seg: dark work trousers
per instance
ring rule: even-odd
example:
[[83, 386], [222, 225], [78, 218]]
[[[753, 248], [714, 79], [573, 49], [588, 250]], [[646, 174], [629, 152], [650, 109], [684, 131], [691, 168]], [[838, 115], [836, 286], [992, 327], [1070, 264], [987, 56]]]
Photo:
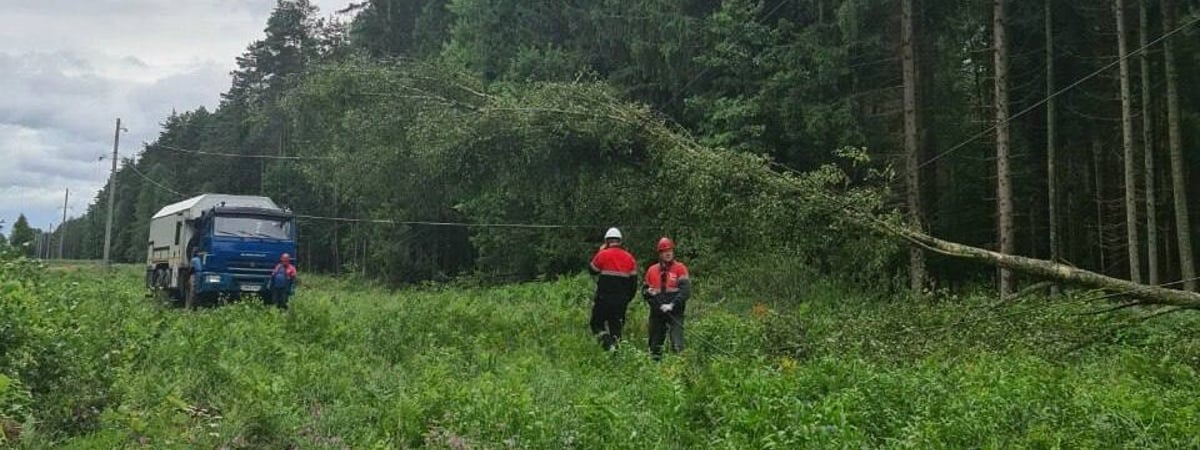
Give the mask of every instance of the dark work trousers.
[[611, 350], [621, 338], [623, 328], [626, 317], [626, 311], [629, 302], [621, 299], [598, 297], [594, 301], [590, 323], [591, 332], [597, 336], [605, 350]]
[[666, 313], [656, 310], [651, 310], [648, 323], [649, 333], [649, 349], [655, 359], [661, 358], [663, 344], [669, 333], [671, 344], [671, 350], [676, 353], [681, 352], [684, 347], [684, 316], [682, 311], [676, 310]]
[[281, 309], [288, 309], [289, 290], [287, 287], [279, 288], [272, 287], [270, 290], [269, 297], [270, 303]]

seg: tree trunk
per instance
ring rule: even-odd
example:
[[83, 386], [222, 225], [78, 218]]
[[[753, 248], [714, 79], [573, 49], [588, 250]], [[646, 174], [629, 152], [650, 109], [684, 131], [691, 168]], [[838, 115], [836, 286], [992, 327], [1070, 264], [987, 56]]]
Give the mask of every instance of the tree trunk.
[[1122, 113], [1121, 113], [1124, 172], [1124, 198], [1126, 230], [1126, 239], [1130, 279], [1135, 282], [1142, 282], [1141, 272], [1137, 206], [1137, 182], [1136, 153], [1134, 147], [1132, 116], [1132, 102], [1128, 59], [1127, 38], [1123, 0], [1114, 0], [1114, 9], [1117, 25], [1119, 80]]
[[[994, 16], [993, 31], [994, 35], [995, 93], [996, 149], [998, 229], [1000, 253], [1012, 254], [1014, 249], [1013, 206], [1010, 166], [1008, 84], [1008, 53], [1006, 33], [1006, 15], [1005, 8], [1007, 0], [994, 0]], [[1005, 268], [1000, 268], [999, 292], [1002, 299], [1013, 293], [1014, 283], [1013, 274]]]
[[[1155, 166], [1153, 132], [1154, 127], [1151, 94], [1151, 70], [1148, 52], [1144, 50], [1140, 54], [1142, 123], [1144, 171], [1146, 221], [1148, 284], [1157, 286], [1160, 282], [1159, 267], [1159, 247], [1156, 199]], [[1143, 50], [1147, 47], [1149, 40], [1148, 0], [1139, 0], [1139, 17], [1140, 21], [1139, 42]]]
[[[1180, 279], [1180, 273], [1178, 248], [1178, 240], [1174, 239], [1176, 223], [1172, 217], [1162, 222], [1163, 238], [1162, 242], [1163, 250], [1163, 279], [1168, 280]], [[1173, 180], [1169, 173], [1170, 167], [1168, 160], [1163, 177], [1158, 177], [1158, 192], [1165, 195], [1164, 203], [1170, 203], [1173, 186]], [[1167, 120], [1166, 107], [1166, 102], [1160, 101], [1156, 117], [1160, 124], [1156, 134], [1162, 136], [1167, 133], [1166, 124]], [[1167, 138], [1160, 139], [1163, 143], [1164, 150], [1167, 150], [1166, 144]], [[1173, 211], [1173, 205], [1169, 205], [1167, 211]], [[1161, 157], [1158, 162], [1163, 162]]]
[[[915, 0], [902, 0], [901, 29], [901, 43], [903, 82], [904, 122], [904, 143], [906, 158], [906, 194], [909, 226], [917, 230], [924, 230], [922, 216], [922, 205], [920, 177], [921, 169], [921, 148], [919, 142], [919, 124], [917, 106], [917, 81], [915, 54], [913, 4]], [[918, 246], [910, 246], [910, 289], [918, 295], [925, 287], [926, 273], [926, 263], [923, 249]]]
[[[932, 207], [936, 205], [945, 184], [939, 184], [938, 179], [946, 165], [934, 158], [940, 153], [938, 149], [937, 118], [933, 113], [939, 106], [937, 78], [939, 54], [939, 47], [931, 32], [929, 12], [929, 0], [914, 0], [914, 51], [916, 67], [917, 93], [917, 101], [916, 105], [920, 156], [923, 168], [920, 175], [923, 230], [930, 233], [937, 218], [947, 216], [934, 213]], [[936, 283], [935, 275], [926, 267], [926, 288]]]
[[1097, 236], [1096, 246], [1098, 253], [1098, 267], [1100, 273], [1105, 273], [1107, 269], [1107, 261], [1105, 252], [1106, 246], [1104, 216], [1104, 192], [1102, 156], [1103, 158], [1102, 144], [1099, 136], [1093, 134], [1092, 146], [1094, 175], [1093, 177], [1095, 198], [1097, 229], [1096, 238]]
[[998, 266], [1036, 276], [1089, 287], [1112, 290], [1132, 298], [1141, 299], [1143, 304], [1166, 305], [1200, 310], [1200, 294], [1161, 287], [1145, 285], [1049, 261], [1000, 253], [943, 240], [916, 231], [889, 227], [886, 232], [897, 235], [937, 253]]
[[[332, 233], [331, 253], [333, 267], [332, 272], [336, 274], [341, 274], [341, 257], [339, 249], [340, 245], [339, 228], [339, 221], [334, 221], [332, 225], [333, 228]], [[340, 212], [339, 209], [340, 197], [339, 199], [338, 183], [333, 184], [333, 212], [335, 217], [339, 217]]]
[[[1185, 290], [1192, 291], [1196, 289], [1195, 273], [1187, 197], [1187, 186], [1184, 176], [1180, 122], [1180, 114], [1173, 38], [1168, 38], [1164, 43], [1164, 58], [1166, 78], [1169, 147], [1173, 189], [1180, 270]], [[1164, 0], [1162, 8], [1163, 12], [1163, 32], [1168, 33], [1175, 28], [1176, 4], [1175, 0]]]
[[[1056, 125], [1057, 107], [1055, 99], [1051, 97], [1055, 90], [1054, 57], [1053, 14], [1053, 0], [1045, 0], [1045, 35], [1046, 57], [1046, 94], [1048, 98], [1046, 114], [1047, 140], [1048, 223], [1050, 252], [1050, 260], [1057, 263], [1062, 261], [1061, 246], [1059, 239], [1059, 228], [1057, 172]], [[1053, 287], [1052, 291], [1057, 294], [1057, 287]]]

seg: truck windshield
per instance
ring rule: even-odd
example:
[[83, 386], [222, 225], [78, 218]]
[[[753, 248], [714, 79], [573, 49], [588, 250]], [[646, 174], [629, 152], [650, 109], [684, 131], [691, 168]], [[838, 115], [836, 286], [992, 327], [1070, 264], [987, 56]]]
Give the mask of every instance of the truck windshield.
[[290, 220], [286, 219], [263, 217], [229, 216], [215, 218], [214, 235], [261, 238], [285, 240], [291, 239], [292, 231], [292, 224]]

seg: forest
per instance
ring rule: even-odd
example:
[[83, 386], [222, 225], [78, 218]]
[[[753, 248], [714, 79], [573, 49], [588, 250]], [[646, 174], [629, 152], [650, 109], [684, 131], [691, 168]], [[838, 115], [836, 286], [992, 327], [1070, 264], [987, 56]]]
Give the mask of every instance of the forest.
[[[1200, 318], [1195, 269], [1200, 153], [1200, 3], [1195, 0], [1022, 1], [842, 0], [364, 0], [339, 11], [319, 11], [309, 0], [277, 0], [262, 37], [246, 46], [218, 107], [174, 112], [152, 143], [123, 143], [119, 169], [83, 215], [48, 233], [18, 219], [0, 248], [0, 447], [49, 448], [1197, 448]], [[297, 216], [299, 285], [290, 311], [278, 311], [251, 300], [189, 310], [149, 297], [142, 281], [149, 219], [162, 206], [201, 193], [267, 195]], [[687, 348], [656, 362], [647, 351], [648, 305], [634, 300], [620, 346], [604, 352], [586, 326], [597, 283], [583, 272], [609, 226], [620, 227], [641, 268], [651, 261], [659, 237], [671, 236], [696, 285], [687, 320]], [[109, 193], [115, 193], [112, 267], [102, 266]]]
[[[635, 254], [663, 233], [680, 237], [684, 252], [702, 266], [767, 250], [813, 263], [826, 275], [870, 282], [882, 288], [926, 290], [990, 282], [1011, 293], [1021, 281], [1012, 275], [940, 258], [836, 218], [845, 207], [902, 217], [907, 226], [950, 241], [1058, 262], [1141, 283], [1194, 285], [1194, 235], [1200, 184], [1187, 178], [1200, 166], [1200, 93], [1192, 87], [1200, 72], [1195, 1], [977, 2], [798, 0], [582, 1], [372, 0], [350, 5], [342, 14], [329, 15], [305, 1], [279, 1], [262, 38], [246, 47], [219, 108], [179, 112], [164, 119], [158, 140], [126, 154], [116, 178], [114, 255], [119, 261], [141, 261], [149, 217], [163, 204], [203, 192], [268, 195], [302, 216], [300, 261], [305, 270], [362, 274], [392, 282], [444, 280], [469, 274], [502, 281], [576, 272], [607, 225], [634, 227]], [[65, 258], [90, 259], [101, 256], [106, 204], [97, 200], [84, 216], [65, 224]], [[821, 207], [770, 180], [779, 175], [812, 174], [828, 169], [846, 178], [827, 184], [850, 203]], [[544, 229], [424, 226], [407, 222], [501, 223], [591, 225]]]

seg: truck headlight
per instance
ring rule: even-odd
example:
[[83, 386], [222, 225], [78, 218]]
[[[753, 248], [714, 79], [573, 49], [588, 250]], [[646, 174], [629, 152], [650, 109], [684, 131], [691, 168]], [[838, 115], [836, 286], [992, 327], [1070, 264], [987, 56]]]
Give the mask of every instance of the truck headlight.
[[210, 274], [205, 277], [205, 282], [211, 284], [219, 284], [221, 281], [221, 276], [218, 274]]

